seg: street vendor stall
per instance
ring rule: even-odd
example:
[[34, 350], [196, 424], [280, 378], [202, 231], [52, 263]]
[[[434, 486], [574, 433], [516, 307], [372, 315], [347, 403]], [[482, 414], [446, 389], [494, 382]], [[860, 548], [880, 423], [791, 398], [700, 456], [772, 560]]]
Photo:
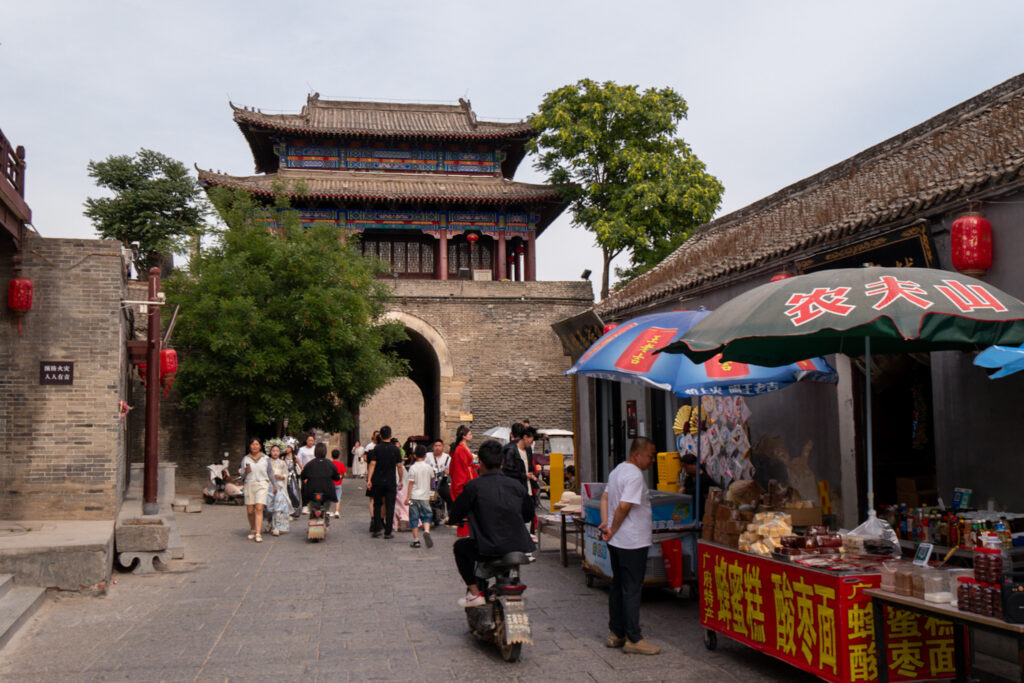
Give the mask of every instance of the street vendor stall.
[[[653, 542], [649, 550], [644, 585], [680, 589], [686, 582], [690, 587], [690, 598], [696, 600], [697, 590], [694, 572], [684, 573], [683, 556], [696, 557], [695, 512], [692, 496], [655, 491], [649, 491], [652, 511], [652, 534]], [[601, 522], [600, 501], [606, 483], [583, 483], [582, 488], [584, 520], [584, 553], [583, 568], [588, 586], [592, 586], [595, 578], [611, 581], [612, 573], [607, 543], [601, 538], [599, 527]]]
[[[1020, 344], [1024, 339], [1024, 303], [979, 280], [956, 273], [923, 268], [866, 268], [824, 270], [763, 285], [732, 299], [663, 351], [681, 353], [698, 362], [716, 356], [730, 361], [780, 365], [811, 354], [840, 353], [865, 357], [865, 428], [868, 525], [884, 532], [900, 556], [899, 542], [889, 525], [875, 516], [872, 468], [871, 354], [979, 349], [995, 344]], [[812, 568], [816, 575], [805, 575], [807, 562], [779, 563], [775, 548], [763, 559], [701, 543], [701, 589], [713, 591], [702, 596], [702, 624], [800, 666], [828, 680], [918, 679], [924, 677], [950, 677], [955, 671], [953, 640], [964, 636], [937, 611], [929, 616], [890, 602], [875, 612], [886, 621], [863, 628], [861, 607], [848, 607], [871, 598], [861, 591], [882, 585], [884, 564], [874, 572], [849, 571], [839, 583], [813, 584], [823, 570], [844, 573], [844, 564], [832, 565], [829, 558], [807, 558], [825, 565]], [[908, 579], [927, 601], [925, 574], [904, 568], [886, 572], [900, 577], [905, 592]], [[748, 614], [763, 614], [767, 625], [763, 640], [749, 638]], [[982, 602], [995, 610], [995, 586], [989, 582]], [[784, 560], [819, 546], [792, 544]], [[838, 632], [820, 636], [822, 624], [840, 624]], [[936, 601], [949, 600], [948, 577], [946, 589], [933, 592]], [[870, 639], [871, 629], [878, 628], [880, 646]], [[876, 652], [883, 654], [883, 663], [870, 664]], [[820, 629], [817, 643], [811, 635], [814, 624]], [[828, 600], [838, 600], [835, 608], [827, 608]], [[802, 643], [800, 650], [790, 644], [794, 639]], [[938, 587], [944, 577], [931, 577]], [[748, 596], [747, 573], [753, 588]], [[760, 574], [768, 573], [768, 588]]]
[[[797, 561], [758, 556], [702, 540], [700, 545], [700, 623], [706, 630], [705, 645], [714, 650], [719, 633], [829, 681], [879, 681], [874, 630], [876, 623], [867, 589], [879, 587], [882, 557], [853, 555], [841, 558], [815, 554]], [[954, 674], [954, 625], [948, 621], [895, 608], [888, 608], [881, 626], [888, 652], [885, 669], [888, 681], [952, 678]]]

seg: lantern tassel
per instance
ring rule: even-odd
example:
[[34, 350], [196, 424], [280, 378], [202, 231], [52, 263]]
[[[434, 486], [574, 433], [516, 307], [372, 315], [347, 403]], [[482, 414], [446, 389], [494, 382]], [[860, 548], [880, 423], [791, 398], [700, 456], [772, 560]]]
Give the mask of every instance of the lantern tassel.
[[22, 321], [20, 316], [18, 319], [18, 331], [20, 337], [22, 333]]

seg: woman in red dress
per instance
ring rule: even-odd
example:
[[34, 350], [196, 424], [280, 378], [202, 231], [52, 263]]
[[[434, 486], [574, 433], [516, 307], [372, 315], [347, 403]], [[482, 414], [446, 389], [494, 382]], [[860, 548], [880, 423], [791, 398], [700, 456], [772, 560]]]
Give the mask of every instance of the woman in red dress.
[[[478, 472], [473, 462], [473, 456], [468, 445], [472, 438], [472, 431], [464, 425], [459, 425], [456, 434], [456, 445], [451, 455], [450, 473], [451, 479], [451, 494], [453, 500], [458, 498], [466, 484], [471, 480], [477, 478]], [[464, 522], [458, 528], [457, 537], [469, 537], [468, 523]]]

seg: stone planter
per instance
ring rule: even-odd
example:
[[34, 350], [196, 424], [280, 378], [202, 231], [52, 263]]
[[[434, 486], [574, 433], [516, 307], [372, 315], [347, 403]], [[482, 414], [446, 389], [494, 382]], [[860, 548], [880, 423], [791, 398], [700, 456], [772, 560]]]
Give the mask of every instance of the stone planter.
[[130, 518], [120, 522], [115, 531], [115, 545], [118, 553], [139, 551], [158, 552], [166, 550], [168, 546], [170, 528], [162, 518]]

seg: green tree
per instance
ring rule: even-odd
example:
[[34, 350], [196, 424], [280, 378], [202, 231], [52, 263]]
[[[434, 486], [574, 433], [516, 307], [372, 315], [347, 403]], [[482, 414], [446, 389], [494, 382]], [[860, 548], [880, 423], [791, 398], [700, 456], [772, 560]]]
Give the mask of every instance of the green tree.
[[88, 173], [99, 187], [112, 191], [113, 197], [90, 198], [86, 199], [84, 215], [90, 219], [100, 237], [119, 240], [129, 250], [137, 243], [133, 263], [141, 280], [146, 278], [150, 267], [157, 265], [160, 254], [184, 251], [188, 239], [202, 233], [207, 206], [197, 182], [183, 164], [156, 151], [141, 149], [135, 156], [116, 155], [99, 162], [89, 161]]
[[287, 199], [280, 199], [276, 208], [260, 207], [247, 193], [215, 188], [210, 197], [228, 227], [218, 232], [213, 244], [191, 260], [187, 271], [174, 273], [167, 281], [168, 301], [181, 306], [175, 330], [176, 345], [183, 350], [177, 381], [185, 407], [196, 407], [208, 395], [246, 404], [249, 419], [257, 424], [286, 419], [296, 427], [343, 431], [354, 427], [354, 412], [367, 396], [407, 370], [406, 364], [387, 348], [405, 337], [402, 325], [379, 323], [389, 292], [385, 282], [376, 278], [383, 267], [380, 262], [362, 257], [354, 246], [340, 242], [337, 231], [329, 227], [301, 227], [296, 211], [287, 208]]
[[634, 86], [585, 79], [547, 93], [531, 122], [538, 134], [530, 143], [530, 151], [537, 155], [536, 168], [547, 173], [549, 181], [558, 187], [568, 202], [574, 224], [592, 232], [603, 254], [601, 298], [608, 297], [610, 262], [623, 251], [632, 251], [631, 268], [624, 273], [634, 276], [656, 264], [669, 244], [677, 246], [699, 225], [711, 219], [720, 204], [723, 187], [677, 134], [678, 123], [688, 114], [685, 100], [671, 88], [639, 90]]

